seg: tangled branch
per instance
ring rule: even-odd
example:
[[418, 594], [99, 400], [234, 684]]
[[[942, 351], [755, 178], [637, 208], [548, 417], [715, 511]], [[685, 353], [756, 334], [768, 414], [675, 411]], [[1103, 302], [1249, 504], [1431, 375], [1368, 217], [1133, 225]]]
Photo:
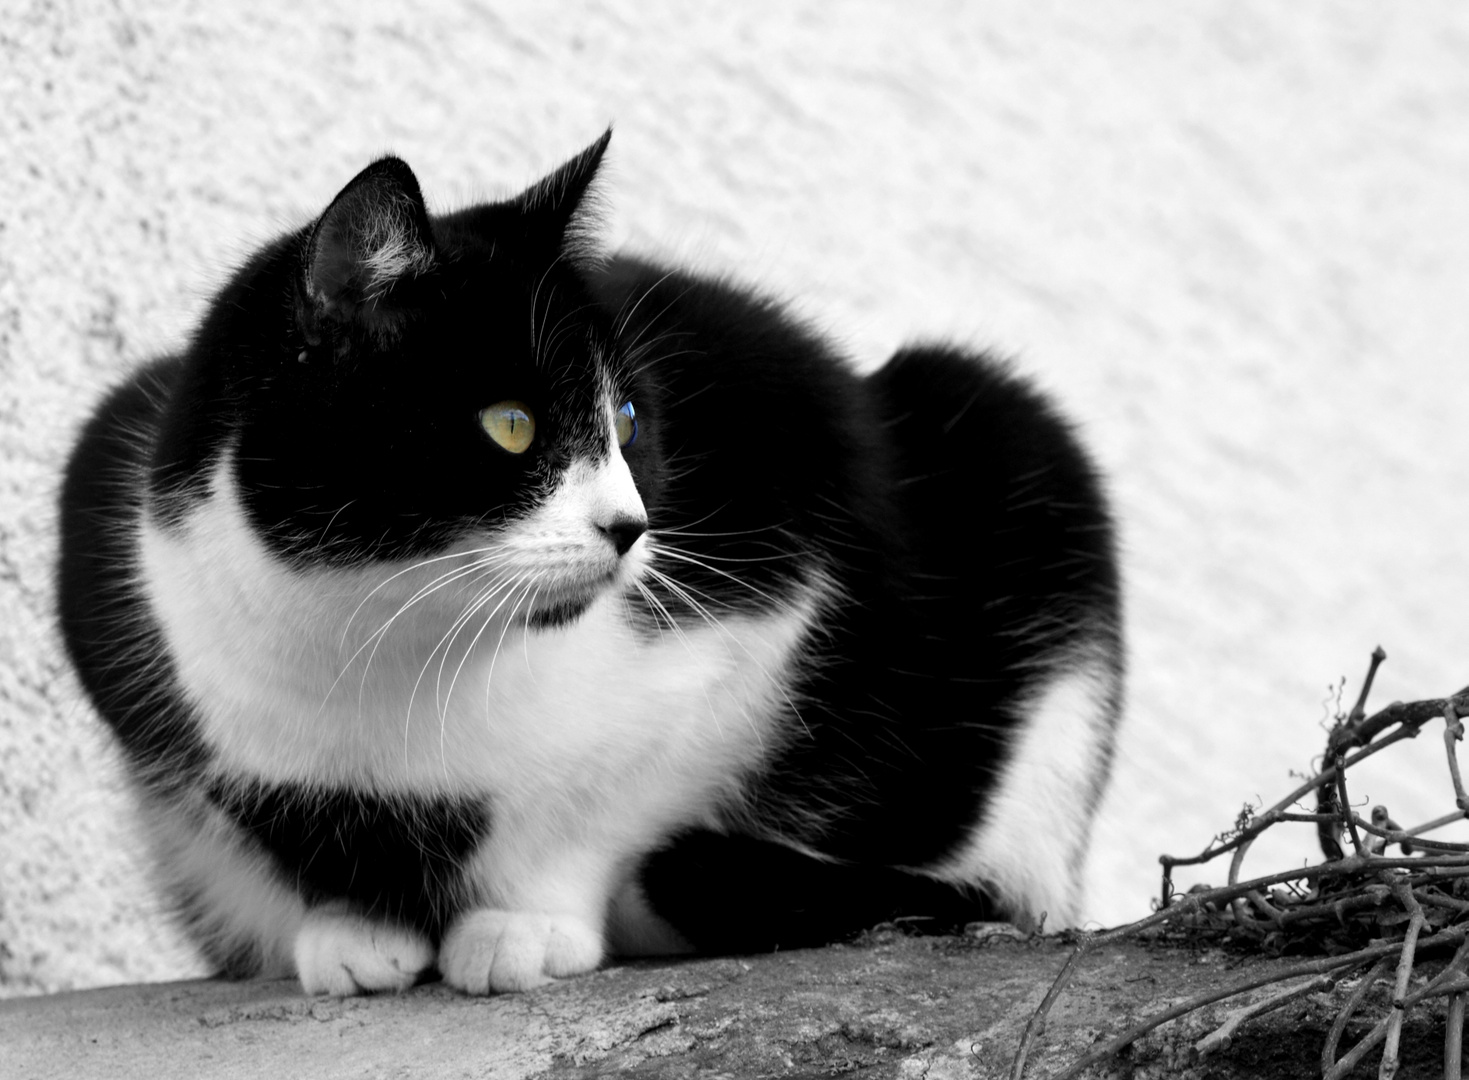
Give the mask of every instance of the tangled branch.
[[[1042, 1033], [1047, 1015], [1088, 954], [1100, 945], [1123, 939], [1165, 935], [1186, 940], [1214, 940], [1227, 936], [1279, 952], [1325, 955], [1243, 980], [1156, 1013], [1092, 1050], [1050, 1080], [1068, 1080], [1120, 1051], [1154, 1028], [1204, 1007], [1273, 984], [1290, 984], [1277, 993], [1228, 1013], [1222, 1024], [1192, 1047], [1197, 1058], [1227, 1048], [1242, 1024], [1305, 995], [1331, 989], [1340, 981], [1358, 980], [1337, 1014], [1321, 1054], [1323, 1080], [1338, 1080], [1381, 1045], [1380, 1078], [1397, 1072], [1402, 1024], [1413, 1006], [1435, 997], [1449, 997], [1444, 1077], [1458, 1080], [1466, 997], [1469, 992], [1469, 844], [1425, 839], [1424, 835], [1469, 816], [1469, 805], [1456, 754], [1465, 732], [1459, 715], [1469, 710], [1469, 687], [1447, 698], [1392, 704], [1369, 717], [1364, 708], [1384, 651], [1375, 649], [1358, 701], [1331, 729], [1321, 770], [1262, 813], [1243, 811], [1234, 826], [1193, 857], [1160, 856], [1162, 885], [1157, 911], [1136, 923], [1084, 937], [1028, 1023], [1012, 1063], [1011, 1079], [1021, 1080], [1029, 1054]], [[1366, 820], [1352, 810], [1346, 780], [1351, 767], [1403, 740], [1416, 737], [1423, 726], [1436, 718], [1445, 721], [1444, 746], [1457, 810], [1410, 828], [1400, 828], [1385, 806], [1376, 806]], [[1282, 821], [1313, 823], [1325, 860], [1315, 865], [1240, 881], [1241, 864], [1253, 841]], [[1336, 1051], [1348, 1024], [1373, 986], [1389, 976], [1393, 980], [1391, 1008], [1372, 1030], [1339, 1059]], [[1231, 854], [1227, 886], [1174, 892], [1173, 868], [1204, 863]], [[1411, 994], [1408, 988], [1420, 955], [1453, 953], [1445, 969]], [[1297, 809], [1314, 792], [1314, 813]], [[1395, 846], [1402, 857], [1387, 854]]]

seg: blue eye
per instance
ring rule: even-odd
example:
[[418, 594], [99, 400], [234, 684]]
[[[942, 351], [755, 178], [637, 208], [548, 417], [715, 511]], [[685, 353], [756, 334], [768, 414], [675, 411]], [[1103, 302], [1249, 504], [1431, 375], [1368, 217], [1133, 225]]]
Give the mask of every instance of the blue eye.
[[618, 410], [614, 418], [616, 435], [620, 446], [624, 448], [631, 445], [637, 438], [638, 428], [633, 405], [630, 401], [623, 404]]

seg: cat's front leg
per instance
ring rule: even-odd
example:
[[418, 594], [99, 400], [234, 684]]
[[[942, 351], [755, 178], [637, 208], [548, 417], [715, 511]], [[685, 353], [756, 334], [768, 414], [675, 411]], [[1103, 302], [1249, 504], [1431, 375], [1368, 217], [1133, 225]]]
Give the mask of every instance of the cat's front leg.
[[427, 938], [414, 930], [359, 915], [340, 905], [327, 905], [308, 911], [294, 940], [294, 961], [303, 988], [307, 993], [346, 996], [383, 991], [400, 991], [408, 988], [434, 963], [434, 951]]
[[481, 994], [529, 990], [558, 978], [586, 973], [598, 967], [605, 953], [601, 928], [586, 917], [575, 913], [476, 908], [459, 915], [445, 937], [440, 951], [439, 968], [446, 983], [468, 993]]
[[555, 844], [534, 818], [506, 813], [500, 827], [477, 852], [467, 875], [479, 885], [479, 903], [461, 911], [453, 920], [440, 945], [438, 966], [445, 983], [471, 994], [525, 991], [557, 979], [594, 971], [606, 954], [604, 930], [609, 892], [616, 877], [615, 845], [602, 837], [582, 837], [579, 842]]

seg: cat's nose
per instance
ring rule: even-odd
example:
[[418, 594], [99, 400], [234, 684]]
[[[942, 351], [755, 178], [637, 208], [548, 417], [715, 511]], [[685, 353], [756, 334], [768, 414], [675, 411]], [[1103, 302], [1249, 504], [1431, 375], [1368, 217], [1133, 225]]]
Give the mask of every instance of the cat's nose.
[[647, 529], [647, 523], [644, 519], [627, 516], [618, 516], [607, 523], [599, 524], [598, 528], [613, 544], [619, 556], [624, 555]]

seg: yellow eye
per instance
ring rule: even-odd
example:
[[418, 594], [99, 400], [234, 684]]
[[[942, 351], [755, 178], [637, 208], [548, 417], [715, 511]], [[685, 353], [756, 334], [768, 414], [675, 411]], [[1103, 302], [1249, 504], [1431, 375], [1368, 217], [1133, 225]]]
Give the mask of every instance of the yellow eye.
[[505, 400], [480, 411], [479, 417], [482, 427], [492, 440], [511, 453], [520, 454], [526, 451], [533, 441], [535, 429], [534, 419], [527, 404], [516, 400]]

